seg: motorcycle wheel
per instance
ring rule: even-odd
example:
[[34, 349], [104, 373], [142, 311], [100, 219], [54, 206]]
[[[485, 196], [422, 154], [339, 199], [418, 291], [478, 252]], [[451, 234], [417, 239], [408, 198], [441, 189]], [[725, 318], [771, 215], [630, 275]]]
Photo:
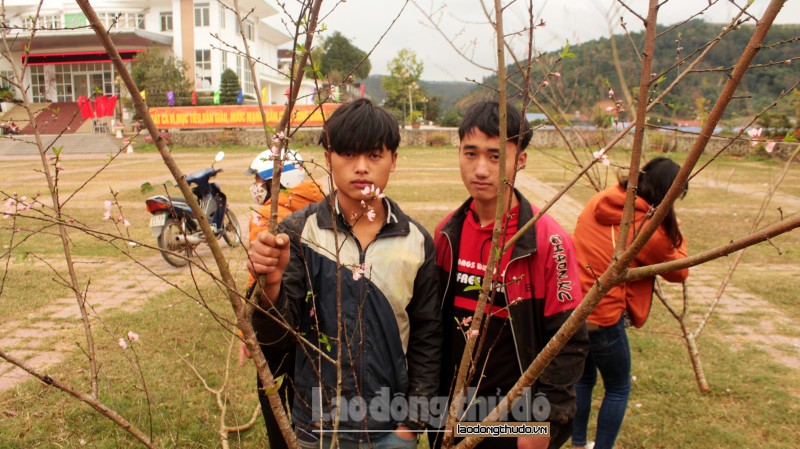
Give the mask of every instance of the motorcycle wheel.
[[[158, 238], [158, 246], [162, 249], [161, 254], [164, 259], [171, 265], [177, 267], [181, 267], [187, 265], [191, 250], [188, 245], [180, 243], [178, 237], [183, 234], [182, 225], [181, 221], [172, 217], [167, 217], [161, 233]], [[171, 253], [184, 253], [188, 258], [181, 258]]]
[[234, 247], [240, 244], [241, 240], [241, 232], [239, 223], [237, 219], [230, 209], [226, 210], [223, 237], [228, 246]]

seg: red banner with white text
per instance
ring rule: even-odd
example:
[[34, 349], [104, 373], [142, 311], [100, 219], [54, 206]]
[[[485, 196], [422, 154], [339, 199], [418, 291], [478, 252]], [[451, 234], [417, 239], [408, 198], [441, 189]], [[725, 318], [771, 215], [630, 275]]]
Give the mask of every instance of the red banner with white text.
[[[148, 110], [158, 128], [165, 129], [234, 128], [255, 127], [262, 128], [262, 121], [261, 114], [257, 105], [232, 105], [228, 106], [169, 107], [153, 107]], [[339, 105], [334, 103], [326, 103], [320, 106], [316, 105], [296, 105], [293, 111], [292, 126], [318, 127], [324, 125], [323, 116], [326, 120]], [[281, 105], [270, 105], [264, 107], [268, 124], [273, 127], [278, 125], [284, 111], [285, 107]]]

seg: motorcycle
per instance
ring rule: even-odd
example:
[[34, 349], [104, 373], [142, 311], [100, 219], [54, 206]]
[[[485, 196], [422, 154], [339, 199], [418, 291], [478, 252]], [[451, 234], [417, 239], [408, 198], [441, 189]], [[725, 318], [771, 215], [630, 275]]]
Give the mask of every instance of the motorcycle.
[[[156, 238], [163, 258], [170, 264], [176, 267], [182, 267], [189, 263], [194, 247], [206, 241], [197, 218], [183, 197], [158, 195], [146, 199], [147, 211], [152, 214], [150, 224], [152, 235]], [[226, 198], [217, 183], [209, 181], [224, 169], [214, 168], [214, 164], [224, 159], [224, 152], [219, 152], [210, 168], [193, 172], [186, 177], [186, 182], [190, 185], [217, 239], [221, 237], [232, 248], [241, 242], [241, 234], [239, 222], [227, 205]], [[182, 254], [186, 257], [181, 257], [175, 254]]]

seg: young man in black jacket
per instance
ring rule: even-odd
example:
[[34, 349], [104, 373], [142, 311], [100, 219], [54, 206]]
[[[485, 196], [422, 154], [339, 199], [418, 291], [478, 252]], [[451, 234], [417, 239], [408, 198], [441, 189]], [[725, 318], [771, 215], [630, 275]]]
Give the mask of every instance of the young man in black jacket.
[[[433, 241], [426, 231], [383, 194], [396, 162], [400, 137], [397, 121], [384, 110], [363, 99], [339, 107], [326, 122], [321, 139], [327, 164], [337, 189], [325, 199], [283, 219], [275, 236], [264, 230], [251, 244], [249, 269], [253, 275], [264, 275], [263, 291], [256, 290], [265, 313], [256, 312], [253, 322], [262, 349], [269, 360], [271, 354], [279, 355], [288, 347], [296, 351], [294, 382], [296, 393], [291, 415], [302, 447], [329, 447], [331, 438], [339, 437], [339, 447], [345, 448], [368, 444], [376, 448], [414, 448], [427, 419], [423, 408], [407, 407], [400, 414], [389, 407], [399, 402], [425, 403], [438, 393], [442, 332]], [[289, 334], [273, 320], [283, 316], [297, 334]], [[338, 435], [332, 434], [338, 414]], [[335, 404], [336, 393], [341, 391], [340, 402]]]

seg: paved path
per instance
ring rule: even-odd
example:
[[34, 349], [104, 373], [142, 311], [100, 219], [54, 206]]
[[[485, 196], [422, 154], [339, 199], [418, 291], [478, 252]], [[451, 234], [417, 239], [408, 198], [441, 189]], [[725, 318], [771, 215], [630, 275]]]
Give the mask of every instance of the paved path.
[[[85, 337], [78, 339], [64, 339], [65, 334], [83, 328], [77, 301], [73, 295], [54, 300], [51, 304], [24, 319], [0, 324], [0, 347], [14, 356], [25, 360], [27, 364], [40, 371], [61, 362], [75, 347], [76, 342], [85, 348]], [[103, 331], [97, 327], [98, 318], [113, 310], [134, 312], [150, 297], [167, 290], [170, 286], [130, 260], [126, 260], [103, 266], [101, 271], [92, 277], [88, 301], [94, 310], [90, 310], [95, 338], [102, 338]], [[27, 373], [4, 361], [0, 361], [0, 391], [7, 389], [29, 378]], [[176, 279], [181, 270], [169, 268], [160, 255], [146, 257], [141, 263], [156, 270], [167, 278]], [[77, 264], [79, 274], [86, 274], [83, 264]], [[108, 273], [125, 273], [125, 277], [108, 275]]]
[[[92, 273], [88, 299], [95, 340], [109, 337], [98, 323], [103, 317], [114, 311], [135, 312], [149, 299], [173, 287], [145, 269], [142, 264], [175, 284], [188, 278], [188, 267], [176, 268], [167, 264], [159, 254], [148, 253], [145, 258], [140, 258], [141, 266], [130, 259], [103, 265]], [[73, 295], [54, 300], [51, 304], [20, 320], [0, 323], [0, 347], [12, 355], [23, 360], [30, 366], [41, 372], [59, 363], [72, 351], [76, 351], [76, 344], [85, 347], [86, 340], [82, 333], [79, 338], [64, 338], [69, 334], [75, 335], [75, 331], [82, 331], [83, 326], [77, 301]], [[0, 392], [31, 378], [27, 373], [5, 361], [0, 360]], [[87, 264], [101, 264], [103, 260], [83, 260], [77, 264], [79, 276], [84, 277], [91, 271], [86, 269]], [[213, 265], [207, 245], [200, 245], [197, 249], [201, 257]], [[247, 235], [247, 217], [241, 216], [242, 235]], [[220, 239], [227, 257], [233, 254]]]
[[[66, 134], [61, 136], [53, 135], [41, 135], [45, 148], [52, 147], [63, 147], [63, 154], [103, 154], [116, 153], [122, 146], [122, 141], [110, 135], [102, 134]], [[39, 152], [33, 135], [17, 135], [13, 136], [5, 135], [0, 137], [0, 157], [9, 156], [38, 156]]]

